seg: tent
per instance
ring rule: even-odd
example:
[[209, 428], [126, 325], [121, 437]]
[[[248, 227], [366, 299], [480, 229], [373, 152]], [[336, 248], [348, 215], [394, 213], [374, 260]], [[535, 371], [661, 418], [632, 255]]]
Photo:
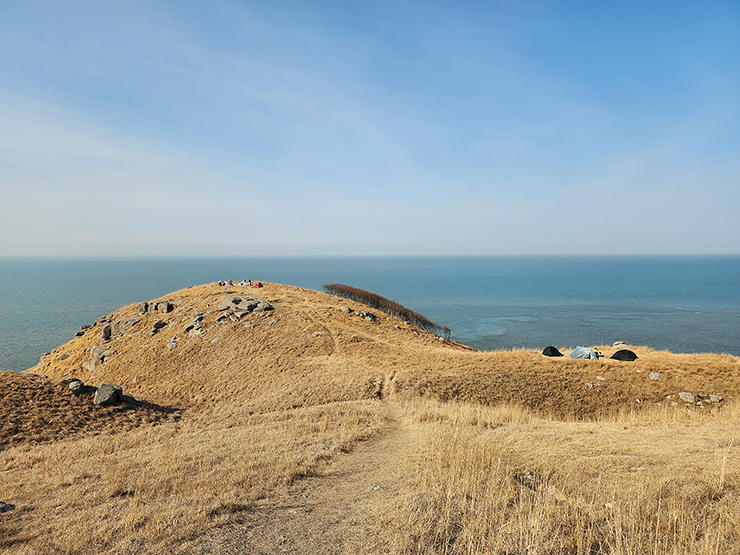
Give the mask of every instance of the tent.
[[575, 359], [592, 359], [594, 360], [599, 358], [591, 349], [581, 346], [577, 346], [571, 354], [571, 357]]
[[638, 358], [636, 354], [632, 351], [628, 349], [623, 349], [614, 353], [610, 358], [621, 361], [633, 361]]
[[561, 357], [563, 356], [557, 348], [553, 346], [547, 346], [542, 352], [543, 355], [550, 357]]

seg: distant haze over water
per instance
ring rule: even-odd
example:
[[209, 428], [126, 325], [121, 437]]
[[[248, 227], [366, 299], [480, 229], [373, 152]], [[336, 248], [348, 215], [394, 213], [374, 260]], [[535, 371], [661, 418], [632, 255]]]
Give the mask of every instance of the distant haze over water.
[[452, 339], [482, 350], [609, 344], [617, 340], [678, 352], [713, 352], [740, 355], [740, 256], [564, 256], [554, 257], [337, 257], [130, 259], [0, 259], [0, 369], [18, 371], [35, 365], [42, 354], [68, 341], [81, 326], [124, 305], [162, 296], [184, 287], [226, 279], [264, 280], [320, 290], [324, 283], [345, 283], [388, 297], [452, 330]]

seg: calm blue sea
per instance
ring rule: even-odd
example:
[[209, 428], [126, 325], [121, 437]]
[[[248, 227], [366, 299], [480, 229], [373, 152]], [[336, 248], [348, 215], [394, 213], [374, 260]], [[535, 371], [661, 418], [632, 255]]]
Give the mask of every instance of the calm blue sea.
[[521, 347], [540, 349], [548, 345], [565, 346], [609, 344], [617, 340], [679, 352], [713, 352], [740, 355], [740, 256], [586, 256], [578, 257], [424, 257], [402, 258], [332, 257], [143, 259], [0, 259], [0, 369], [18, 371], [36, 364], [40, 355], [69, 340], [79, 327], [125, 304], [154, 298], [187, 286], [225, 279], [254, 279], [320, 289], [324, 283], [345, 283], [388, 297], [452, 330], [452, 338], [482, 350]]

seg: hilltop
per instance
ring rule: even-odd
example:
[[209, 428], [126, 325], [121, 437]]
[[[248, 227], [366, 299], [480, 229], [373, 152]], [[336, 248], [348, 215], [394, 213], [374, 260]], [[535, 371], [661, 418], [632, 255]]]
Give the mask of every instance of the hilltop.
[[[609, 411], [631, 409], [639, 405], [676, 401], [680, 391], [691, 392], [708, 409], [710, 393], [732, 399], [740, 389], [740, 358], [732, 356], [674, 354], [631, 345], [639, 358], [633, 362], [614, 361], [607, 357], [618, 348], [599, 347], [606, 356], [598, 361], [543, 357], [539, 352], [525, 350], [481, 352], [416, 328], [393, 317], [351, 301], [315, 291], [270, 283], [261, 288], [209, 284], [187, 288], [148, 302], [149, 311], [142, 312], [142, 303], [128, 305], [101, 319], [65, 345], [57, 348], [26, 373], [43, 374], [54, 380], [78, 378], [87, 383], [114, 383], [124, 386], [126, 392], [164, 406], [200, 411], [237, 407], [251, 413], [288, 409], [330, 402], [381, 398], [385, 395], [407, 398], [418, 396], [489, 404], [514, 403], [535, 411], [567, 417], [589, 418]], [[111, 338], [103, 335], [104, 330], [117, 322], [127, 324]], [[269, 304], [269, 310], [248, 309], [248, 299]], [[232, 298], [245, 299], [242, 305], [230, 303]], [[660, 374], [660, 380], [649, 379], [651, 372]]]
[[[302, 288], [267, 283], [262, 288], [205, 284], [126, 306], [83, 326], [78, 334], [20, 375], [0, 371], [0, 476], [0, 500], [16, 506], [0, 516], [0, 547], [11, 553], [274, 553], [421, 553], [628, 553], [650, 546], [650, 553], [734, 551], [740, 544], [733, 532], [740, 524], [740, 472], [736, 432], [739, 416], [740, 357], [712, 354], [677, 354], [630, 345], [639, 358], [633, 362], [550, 358], [531, 350], [480, 352], [349, 300]], [[69, 386], [76, 379], [90, 386], [116, 384], [138, 401], [105, 407], [94, 405], [91, 394], [73, 394]], [[607, 357], [618, 348], [599, 346]]]

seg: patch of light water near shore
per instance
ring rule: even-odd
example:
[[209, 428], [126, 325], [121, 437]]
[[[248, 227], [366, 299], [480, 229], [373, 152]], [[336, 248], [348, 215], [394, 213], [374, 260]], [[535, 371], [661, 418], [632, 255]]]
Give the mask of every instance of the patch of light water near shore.
[[740, 256], [719, 257], [323, 257], [152, 259], [60, 259], [0, 260], [0, 368], [17, 371], [35, 364], [41, 354], [69, 340], [80, 326], [125, 304], [155, 298], [186, 286], [226, 279], [256, 279], [318, 289], [325, 283], [346, 283], [386, 296], [452, 329], [452, 338], [483, 350], [520, 347], [541, 348], [549, 343], [559, 346], [601, 344], [621, 340], [679, 352], [723, 352], [740, 355]]

